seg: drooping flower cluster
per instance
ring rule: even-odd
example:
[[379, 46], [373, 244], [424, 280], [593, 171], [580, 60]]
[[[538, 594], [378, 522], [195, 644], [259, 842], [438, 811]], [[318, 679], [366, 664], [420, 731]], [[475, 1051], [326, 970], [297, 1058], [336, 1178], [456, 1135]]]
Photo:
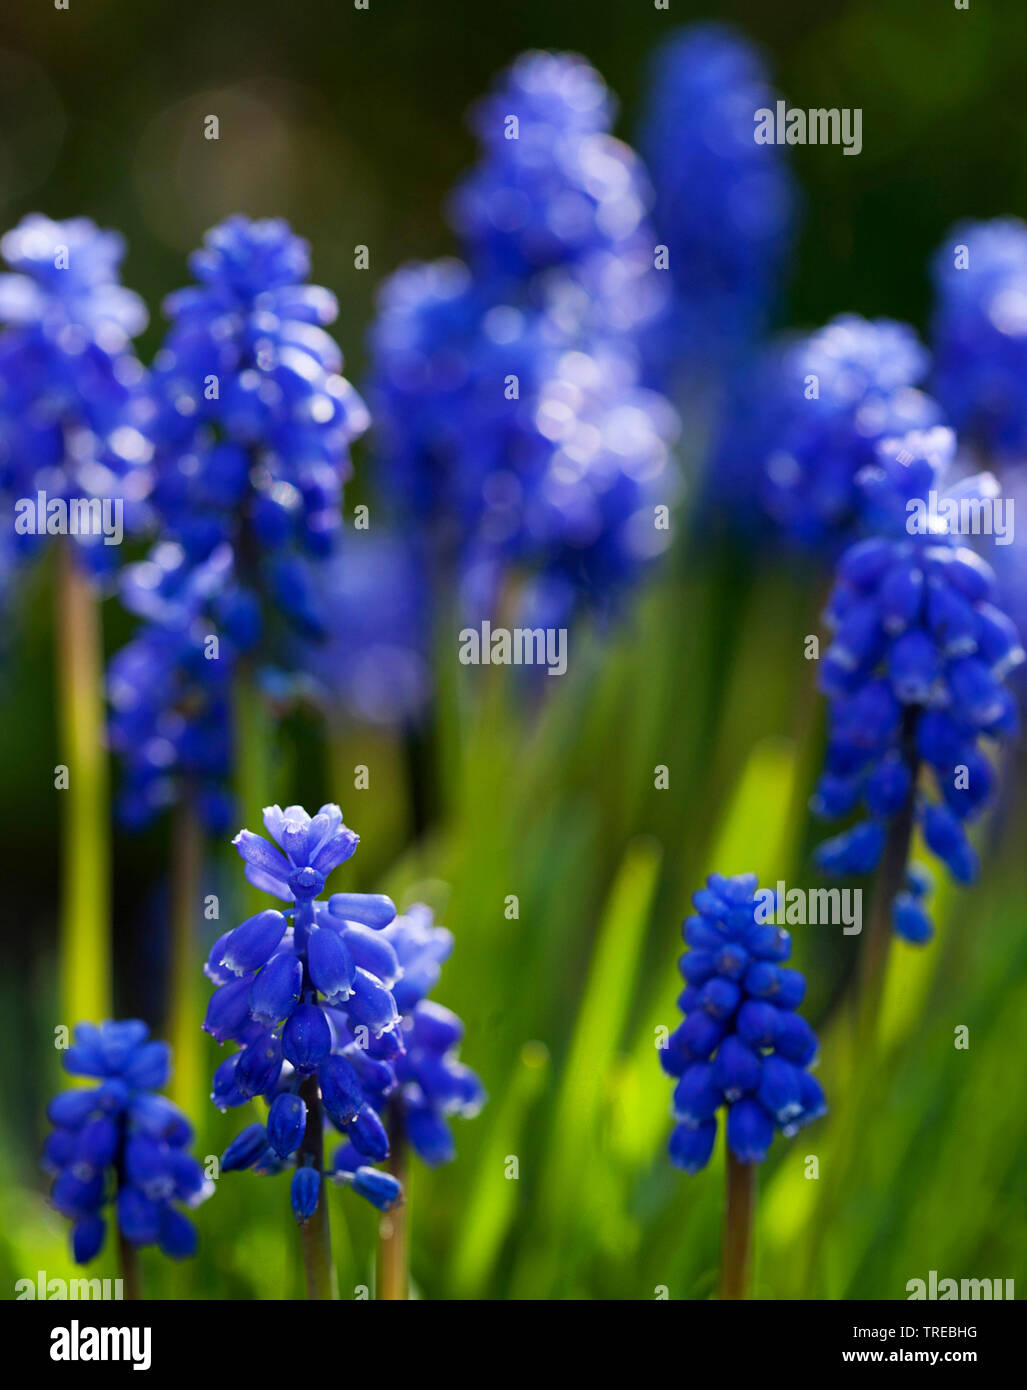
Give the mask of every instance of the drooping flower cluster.
[[[850, 547], [841, 558], [827, 614], [834, 636], [821, 664], [820, 683], [830, 702], [830, 732], [826, 766], [813, 802], [815, 812], [831, 819], [859, 810], [860, 820], [817, 852], [822, 867], [832, 875], [869, 873], [878, 865], [893, 818], [915, 814], [927, 844], [960, 883], [973, 881], [978, 861], [964, 826], [983, 812], [993, 794], [995, 778], [984, 744], [1015, 731], [1018, 711], [1004, 679], [1025, 657], [1015, 625], [996, 602], [996, 581], [991, 567], [959, 539], [959, 501], [971, 499], [989, 480], [971, 479], [948, 494], [954, 507], [925, 511], [931, 494], [945, 500], [945, 478], [956, 449], [952, 431], [940, 428], [883, 442], [858, 481], [879, 533]], [[893, 928], [911, 941], [925, 942], [933, 930], [923, 904], [925, 882], [915, 870], [893, 907]], [[917, 789], [919, 768], [930, 769], [938, 800]]]
[[[122, 529], [140, 526], [151, 479], [150, 407], [145, 374], [130, 341], [144, 329], [148, 317], [140, 297], [118, 284], [117, 273], [125, 249], [121, 237], [81, 217], [59, 223], [33, 213], [1, 239], [0, 251], [13, 273], [0, 275], [0, 460], [0, 490], [13, 504], [24, 499], [33, 505], [15, 520], [15, 542], [24, 554], [40, 545], [38, 494], [44, 494], [45, 534], [71, 534], [94, 570], [112, 569], [117, 546], [104, 544], [103, 503], [120, 510]], [[112, 509], [106, 534], [116, 535]]]
[[790, 957], [790, 934], [773, 925], [772, 895], [757, 894], [758, 880], [754, 873], [727, 877], [714, 873], [693, 897], [694, 912], [682, 926], [688, 948], [678, 962], [686, 984], [678, 1002], [686, 1017], [659, 1052], [662, 1068], [677, 1081], [673, 1100], [674, 1130], [668, 1147], [672, 1163], [693, 1174], [707, 1165], [717, 1134], [717, 1112], [726, 1107], [726, 1142], [737, 1159], [749, 1163], [764, 1161], [776, 1129], [789, 1136], [827, 1112], [823, 1090], [808, 1070], [817, 1054], [817, 1035], [797, 1011], [806, 990], [803, 974], [783, 964]]
[[194, 1135], [188, 1120], [173, 1103], [157, 1092], [167, 1083], [171, 1061], [168, 1044], [149, 1039], [147, 1026], [139, 1020], [76, 1025], [73, 1044], [63, 1052], [63, 1068], [73, 1076], [95, 1078], [97, 1085], [63, 1091], [52, 1099], [46, 1112], [54, 1127], [45, 1144], [44, 1164], [55, 1176], [50, 1200], [59, 1211], [73, 1221], [72, 1245], [75, 1261], [87, 1264], [102, 1248], [106, 1235], [108, 1206], [121, 1235], [134, 1246], [157, 1244], [165, 1254], [179, 1259], [195, 1253], [196, 1230], [178, 1206], [197, 1207], [214, 1188], [188, 1150]]
[[[445, 928], [434, 925], [432, 910], [423, 904], [414, 904], [381, 933], [395, 952], [401, 972], [393, 988], [405, 1051], [392, 1062], [398, 1089], [379, 1097], [376, 1108], [392, 1117], [423, 1161], [433, 1167], [452, 1161], [457, 1154], [448, 1121], [450, 1116], [474, 1117], [487, 1100], [479, 1077], [457, 1057], [464, 1026], [456, 1014], [426, 997], [438, 981], [442, 964], [452, 951], [453, 937]], [[347, 1171], [360, 1161], [360, 1153], [347, 1143], [336, 1156], [336, 1168]]]
[[758, 507], [760, 516], [769, 516], [786, 540], [804, 547], [832, 547], [851, 538], [861, 516], [862, 498], [856, 480], [861, 469], [873, 462], [875, 446], [883, 439], [940, 424], [941, 408], [916, 385], [927, 371], [928, 357], [911, 329], [901, 323], [842, 314], [811, 335], [776, 343], [736, 374], [709, 470], [708, 485], [711, 506]]
[[[166, 758], [169, 741], [159, 736], [147, 744], [142, 767], [128, 767], [129, 797], [140, 810], [151, 804], [134, 794], [139, 781], [158, 786], [161, 799], [198, 785], [190, 774], [189, 748], [216, 743], [218, 767], [227, 759], [231, 732], [222, 695], [241, 656], [261, 667], [286, 662], [293, 635], [319, 636], [325, 628], [314, 597], [314, 566], [331, 554], [341, 526], [341, 488], [349, 473], [349, 443], [367, 427], [367, 410], [341, 372], [342, 354], [324, 327], [336, 317], [335, 299], [326, 289], [304, 283], [309, 269], [308, 246], [281, 220], [253, 221], [236, 216], [215, 227], [189, 261], [198, 284], [171, 295], [164, 306], [173, 323], [152, 370], [158, 446], [153, 500], [162, 533], [158, 553], [127, 582], [126, 601], [142, 612], [141, 591], [171, 566], [175, 602], [154, 616], [115, 675], [122, 703], [114, 710], [117, 724], [133, 700], [138, 721], [177, 729], [182, 778], [169, 778], [166, 767], [150, 767], [149, 751]], [[199, 785], [207, 808], [225, 805], [216, 774]]]
[[125, 606], [144, 621], [137, 635], [111, 659], [107, 680], [111, 747], [122, 759], [123, 776], [118, 803], [119, 818], [130, 828], [142, 828], [160, 811], [185, 798], [211, 833], [222, 834], [231, 823], [231, 801], [226, 789], [231, 769], [230, 704], [230, 660], [223, 660], [213, 617], [232, 601], [231, 549], [223, 543], [205, 560], [191, 565], [181, 546], [169, 541], [156, 545], [147, 561], [126, 567], [120, 578], [120, 595]]
[[933, 388], [963, 441], [972, 441], [992, 457], [1022, 461], [1027, 454], [1027, 394], [1023, 388], [1027, 373], [1027, 224], [1016, 218], [1002, 218], [987, 222], [966, 222], [953, 227], [932, 262], [936, 301], [933, 328], [935, 363]]
[[670, 451], [677, 421], [663, 398], [642, 386], [638, 335], [658, 310], [663, 290], [652, 264], [653, 235], [645, 222], [646, 186], [639, 162], [608, 130], [611, 100], [599, 76], [578, 57], [535, 53], [519, 58], [474, 116], [484, 155], [455, 195], [454, 214], [467, 263], [451, 260], [402, 268], [385, 284], [372, 337], [372, 404], [378, 429], [381, 472], [404, 531], [422, 539], [419, 555], [433, 592], [457, 579], [469, 609], [486, 612], [510, 568], [533, 576], [540, 609], [611, 606], [667, 538], [654, 513], [676, 497]]
[[646, 351], [661, 380], [673, 380], [678, 373], [708, 373], [749, 347], [762, 331], [779, 290], [795, 226], [796, 188], [781, 147], [754, 142], [754, 112], [775, 106], [762, 56], [743, 36], [720, 24], [699, 24], [678, 31], [658, 48], [652, 65], [639, 143], [655, 188], [652, 217], [658, 242], [665, 246], [672, 296], [668, 314], [646, 338]]
[[298, 1222], [308, 1220], [318, 1206], [324, 1169], [320, 1157], [307, 1140], [308, 1120], [315, 1105], [347, 1137], [360, 1159], [355, 1169], [331, 1174], [384, 1210], [401, 1195], [395, 1178], [370, 1166], [388, 1156], [388, 1140], [375, 1103], [396, 1085], [391, 1063], [403, 1053], [403, 1041], [393, 989], [400, 974], [400, 963], [382, 930], [396, 917], [392, 901], [379, 895], [340, 893], [320, 902], [328, 874], [354, 854], [359, 837], [344, 825], [339, 806], [325, 805], [312, 817], [299, 806], [266, 808], [263, 822], [274, 843], [245, 829], [232, 841], [245, 863], [248, 882], [288, 904], [285, 910], [263, 910], [220, 938], [213, 947], [205, 971], [218, 987], [210, 1001], [204, 1026], [219, 1042], [234, 1041], [240, 1046], [215, 1072], [212, 1099], [222, 1110], [262, 1096], [270, 1106], [267, 1122], [250, 1125], [227, 1148], [221, 1165], [225, 1171], [250, 1167], [260, 1172], [277, 1172], [296, 1154], [290, 1200]]

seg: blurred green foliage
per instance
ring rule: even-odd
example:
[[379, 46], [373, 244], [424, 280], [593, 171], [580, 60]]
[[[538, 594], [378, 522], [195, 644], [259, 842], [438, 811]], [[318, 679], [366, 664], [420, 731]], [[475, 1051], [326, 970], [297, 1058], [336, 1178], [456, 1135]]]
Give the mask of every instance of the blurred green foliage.
[[[480, 1119], [457, 1125], [458, 1162], [412, 1178], [413, 1280], [423, 1297], [707, 1297], [715, 1286], [721, 1206], [721, 1163], [690, 1180], [665, 1161], [671, 1084], [656, 1064], [655, 1029], [674, 1026], [680, 927], [690, 892], [711, 869], [812, 883], [806, 798], [822, 749], [822, 714], [800, 639], [815, 628], [820, 575], [747, 575], [739, 557], [674, 556], [628, 621], [607, 639], [575, 632], [570, 670], [540, 701], [507, 670], [467, 671], [438, 654], [442, 817], [428, 838], [411, 847], [401, 748], [378, 730], [327, 730], [301, 713], [284, 722], [266, 800], [338, 801], [363, 839], [347, 886], [432, 901], [458, 942], [436, 994], [467, 1020], [466, 1055], [492, 1096]], [[154, 306], [186, 277], [182, 258], [207, 226], [230, 211], [285, 215], [313, 242], [315, 273], [342, 301], [338, 335], [358, 375], [375, 284], [400, 261], [448, 252], [444, 195], [474, 154], [463, 112], [523, 47], [575, 47], [594, 61], [623, 101], [622, 133], [629, 136], [649, 52], [670, 23], [709, 16], [732, 19], [770, 49], [783, 94], [794, 104], [864, 107], [864, 155], [851, 161], [819, 147], [796, 152], [807, 205], [792, 287], [790, 321], [815, 323], [844, 308], [924, 322], [926, 257], [955, 218], [1025, 210], [1027, 135], [1019, 104], [1027, 11], [917, 2], [681, 5], [660, 13], [642, 0], [520, 0], [517, 5], [372, 0], [371, 10], [220, 0], [217, 6], [72, 0], [70, 12], [24, 6], [11, 16], [0, 51], [0, 196], [6, 225], [36, 206], [57, 217], [85, 212], [129, 237], [126, 279]], [[778, 1139], [762, 1174], [755, 1292], [768, 1297], [904, 1297], [907, 1279], [943, 1275], [1027, 1279], [1023, 1251], [1027, 1123], [1019, 1091], [1027, 984], [1022, 844], [1024, 764], [1011, 755], [1000, 813], [983, 831], [990, 857], [980, 887], [944, 895], [938, 939], [925, 951], [895, 943], [875, 1059], [850, 1055], [842, 1000], [856, 941], [825, 929], [796, 932], [796, 961], [811, 977], [807, 1013], [821, 1031], [831, 1115], [790, 1143]], [[65, 1221], [48, 1209], [36, 1158], [57, 1073], [54, 940], [56, 824], [49, 573], [45, 565], [28, 580], [4, 639], [0, 731], [7, 872], [0, 1006], [3, 1135], [0, 1144], [0, 1292], [39, 1270], [69, 1276]], [[146, 1284], [153, 1297], [279, 1297], [300, 1293], [299, 1255], [284, 1180], [229, 1174], [199, 1215], [201, 1257], [179, 1268], [146, 1254]], [[166, 919], [167, 824], [137, 838], [115, 837], [115, 924], [118, 1014], [159, 1018]], [[331, 1193], [332, 1216], [342, 1296], [373, 1284], [374, 1213], [344, 1193]], [[242, 1117], [219, 1117], [201, 1094], [192, 1105], [201, 1154], [217, 1153]], [[218, 846], [205, 876], [230, 919], [239, 864]], [[839, 1188], [805, 1177], [807, 1154], [846, 1172]], [[130, 621], [106, 604], [107, 648], [125, 639]], [[221, 140], [202, 141], [202, 115], [221, 114]], [[355, 244], [371, 247], [371, 274], [352, 269]], [[869, 1089], [873, 1102], [854, 1121], [846, 1102]], [[371, 767], [370, 790], [352, 790], [356, 764]], [[952, 1045], [959, 1024], [970, 1027], [969, 1052]], [[654, 788], [656, 765], [670, 768], [669, 789]], [[221, 1054], [204, 1039], [206, 1072]]]

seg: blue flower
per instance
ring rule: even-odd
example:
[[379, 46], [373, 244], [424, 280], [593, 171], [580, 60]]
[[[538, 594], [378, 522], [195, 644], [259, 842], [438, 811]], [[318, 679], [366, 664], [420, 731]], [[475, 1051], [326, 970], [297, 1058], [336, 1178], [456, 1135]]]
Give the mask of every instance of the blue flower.
[[[130, 342], [147, 324], [143, 301], [116, 281], [125, 246], [117, 233], [101, 230], [85, 217], [58, 222], [33, 213], [2, 238], [0, 251], [13, 272], [0, 279], [0, 423], [0, 489], [13, 501], [46, 493], [47, 501], [118, 502], [126, 529], [136, 529], [145, 519], [145, 499], [151, 483], [151, 410], [145, 373]], [[94, 569], [111, 569], [113, 547], [103, 545], [103, 530], [93, 527], [74, 536]], [[31, 551], [39, 542], [38, 534], [18, 533], [18, 546]]]
[[769, 516], [785, 540], [802, 547], [835, 549], [858, 533], [864, 503], [856, 478], [874, 459], [876, 446], [884, 439], [940, 424], [942, 410], [916, 385], [927, 371], [927, 355], [908, 326], [886, 320], [868, 321], [854, 315], [841, 315], [813, 334], [774, 343], [736, 371], [707, 476], [708, 507], [727, 512], [733, 521], [740, 510], [753, 527], [753, 506], [758, 507], [757, 520]]
[[689, 374], [707, 372], [734, 356], [761, 332], [780, 287], [794, 232], [796, 189], [781, 148], [754, 143], [754, 112], [775, 105], [761, 54], [743, 36], [720, 24], [701, 24], [677, 31], [658, 48], [651, 67], [639, 145], [656, 189], [652, 216], [658, 242], [667, 247], [672, 295], [669, 313], [645, 340], [647, 355], [665, 381], [687, 366]]
[[[396, 978], [391, 990], [401, 1016], [400, 1027], [404, 1051], [394, 1059], [391, 1069], [364, 1070], [365, 1093], [381, 1116], [393, 1118], [423, 1161], [433, 1167], [450, 1161], [457, 1156], [448, 1121], [451, 1116], [474, 1117], [483, 1106], [487, 1098], [478, 1076], [457, 1058], [464, 1025], [454, 1013], [426, 997], [438, 981], [443, 963], [452, 950], [453, 937], [445, 928], [434, 925], [430, 907], [416, 903], [378, 934], [378, 941], [389, 949], [395, 962]], [[353, 1135], [350, 1144], [340, 1149], [335, 1162], [335, 1178], [348, 1182], [354, 1171]]]
[[[872, 872], [881, 856], [889, 823], [914, 810], [928, 845], [961, 883], [976, 877], [977, 859], [964, 828], [992, 801], [995, 778], [983, 745], [1015, 731], [1018, 711], [1005, 679], [1025, 658], [1017, 628], [1000, 606], [992, 567], [964, 545], [940, 514], [932, 519], [926, 509], [931, 492], [942, 498], [956, 443], [951, 431], [940, 428], [882, 442], [872, 463], [857, 478], [867, 515], [876, 519], [880, 533], [849, 547], [841, 558], [826, 616], [834, 633], [820, 668], [820, 683], [830, 702], [830, 733], [825, 769], [812, 803], [816, 814], [833, 819], [858, 811], [863, 818], [817, 851], [822, 866], [832, 874]], [[926, 888], [919, 882], [894, 906], [893, 925], [908, 940], [923, 941], [930, 934], [921, 902]], [[932, 801], [918, 784], [921, 769], [931, 771], [939, 801]], [[952, 497], [957, 500], [988, 480], [969, 480]], [[927, 529], [917, 530], [918, 508]]]
[[231, 822], [231, 800], [228, 784], [231, 766], [230, 689], [234, 654], [228, 633], [218, 634], [231, 586], [231, 554], [228, 545], [219, 546], [206, 561], [190, 565], [181, 547], [168, 541], [156, 547], [148, 560], [125, 568], [120, 577], [122, 601], [145, 621], [139, 632], [110, 662], [107, 679], [111, 746], [122, 760], [124, 776], [117, 804], [123, 823], [137, 829], [185, 794], [210, 833], [223, 834]]
[[[266, 808], [263, 821], [271, 840], [244, 829], [233, 840], [251, 884], [281, 900], [286, 908], [261, 911], [221, 937], [211, 951], [205, 971], [218, 988], [210, 1001], [204, 1026], [219, 1042], [234, 1041], [241, 1047], [215, 1072], [212, 1100], [222, 1110], [262, 1096], [270, 1106], [266, 1124], [252, 1124], [235, 1139], [224, 1155], [223, 1166], [274, 1173], [295, 1154], [297, 1167], [290, 1193], [297, 1221], [307, 1221], [320, 1200], [320, 1157], [304, 1143], [311, 1106], [318, 1105], [359, 1154], [373, 1163], [387, 1156], [387, 1139], [373, 1106], [397, 1084], [392, 1065], [403, 1051], [399, 1012], [392, 991], [401, 967], [382, 930], [396, 916], [391, 900], [380, 895], [334, 894], [322, 902], [327, 876], [354, 854], [359, 838], [345, 826], [338, 805], [325, 805], [312, 817], [300, 806]], [[356, 1189], [381, 1202], [383, 1185], [365, 1177]]]
[[663, 286], [653, 270], [653, 237], [646, 218], [652, 192], [640, 160], [631, 149], [609, 133], [614, 102], [599, 75], [579, 55], [530, 52], [522, 54], [504, 73], [492, 93], [472, 110], [472, 125], [483, 146], [480, 164], [459, 184], [452, 201], [453, 219], [477, 281], [499, 286], [498, 298], [542, 288], [544, 272], [560, 268], [588, 293], [588, 314], [595, 326], [626, 333], [650, 319], [663, 303]]
[[157, 1091], [167, 1083], [171, 1058], [167, 1044], [149, 1039], [147, 1025], [137, 1020], [76, 1025], [73, 1044], [62, 1055], [63, 1068], [73, 1076], [95, 1078], [97, 1085], [61, 1092], [51, 1100], [46, 1113], [54, 1127], [45, 1144], [44, 1165], [55, 1176], [50, 1201], [73, 1222], [72, 1245], [75, 1261], [85, 1264], [101, 1251], [106, 1235], [106, 1209], [113, 1204], [115, 1221], [123, 1237], [134, 1245], [158, 1244], [166, 1254], [178, 1259], [195, 1253], [196, 1230], [175, 1204], [196, 1207], [211, 1194], [213, 1186], [189, 1151], [194, 1131], [181, 1111]]
[[692, 1174], [707, 1166], [716, 1137], [718, 1112], [726, 1108], [727, 1144], [742, 1162], [763, 1162], [776, 1129], [789, 1136], [827, 1112], [822, 1088], [809, 1071], [818, 1050], [814, 1031], [796, 1011], [806, 990], [804, 976], [783, 964], [791, 951], [790, 934], [759, 920], [756, 901], [757, 879], [753, 873], [727, 877], [714, 873], [693, 897], [695, 912], [682, 926], [688, 948], [678, 964], [687, 985], [677, 1001], [686, 1017], [660, 1052], [661, 1066], [676, 1082], [672, 1109], [676, 1124], [668, 1147], [672, 1163]]
[[1001, 218], [986, 222], [964, 222], [952, 228], [932, 261], [936, 301], [932, 332], [935, 353], [934, 390], [960, 436], [997, 456], [1021, 459], [1027, 449], [1027, 406], [1023, 385], [1027, 371], [1027, 225], [1019, 219]]

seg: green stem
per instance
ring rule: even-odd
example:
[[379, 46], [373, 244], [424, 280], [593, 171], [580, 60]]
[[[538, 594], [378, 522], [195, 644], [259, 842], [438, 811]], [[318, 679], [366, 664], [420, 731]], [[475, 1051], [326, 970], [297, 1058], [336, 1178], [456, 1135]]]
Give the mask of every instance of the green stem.
[[98, 597], [90, 578], [83, 569], [71, 541], [58, 545], [56, 597], [56, 654], [60, 759], [67, 767], [67, 787], [62, 794], [62, 873], [59, 939], [61, 1017], [69, 1026], [83, 1019], [101, 1021], [111, 1015], [110, 850], [108, 823], [108, 772], [105, 736], [102, 640]]
[[189, 790], [184, 788], [181, 801], [174, 811], [171, 880], [171, 955], [166, 1013], [173, 1058], [173, 1070], [170, 1088], [172, 1099], [189, 1114], [194, 1113], [201, 1096], [202, 1082], [201, 1035], [198, 1027], [201, 963], [198, 958], [196, 927], [200, 912], [203, 853], [202, 831]]
[[[336, 1276], [332, 1258], [326, 1185], [323, 1181], [315, 1213], [301, 1226], [302, 1247], [307, 1299], [323, 1301], [338, 1299]], [[307, 1121], [303, 1141], [297, 1155], [297, 1167], [306, 1166], [307, 1160], [319, 1172], [323, 1171], [323, 1111], [316, 1074], [302, 1082], [299, 1093], [307, 1108]]]
[[753, 1230], [756, 1188], [756, 1164], [739, 1161], [728, 1148], [726, 1162], [726, 1197], [721, 1289], [721, 1299], [726, 1300], [744, 1300], [748, 1295], [753, 1247]]
[[379, 1227], [379, 1254], [378, 1295], [382, 1301], [407, 1301], [409, 1297], [409, 1235], [407, 1195], [407, 1143], [401, 1112], [393, 1106], [390, 1121], [390, 1153], [388, 1168], [401, 1184], [404, 1195], [399, 1204], [382, 1217]]
[[124, 1299], [128, 1301], [139, 1301], [143, 1298], [137, 1248], [119, 1231], [118, 1244]]

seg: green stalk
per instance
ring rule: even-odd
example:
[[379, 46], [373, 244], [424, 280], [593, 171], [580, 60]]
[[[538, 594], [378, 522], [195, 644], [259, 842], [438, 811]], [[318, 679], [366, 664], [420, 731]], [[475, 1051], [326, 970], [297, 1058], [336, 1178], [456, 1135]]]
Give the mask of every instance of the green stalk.
[[384, 1301], [407, 1301], [409, 1297], [409, 1233], [407, 1195], [408, 1172], [406, 1136], [399, 1108], [393, 1107], [390, 1122], [390, 1155], [387, 1168], [399, 1182], [404, 1194], [399, 1203], [380, 1220], [379, 1230], [378, 1298]]
[[119, 1231], [118, 1236], [118, 1247], [124, 1298], [128, 1301], [138, 1301], [143, 1298], [137, 1248]]
[[171, 954], [166, 1012], [169, 1039], [173, 1050], [173, 1070], [170, 1088], [172, 1099], [189, 1114], [193, 1114], [202, 1097], [201, 1033], [198, 1024], [200, 1015], [201, 965], [197, 949], [197, 925], [200, 915], [203, 844], [202, 831], [188, 787], [174, 813], [171, 876]]
[[726, 1300], [742, 1300], [747, 1299], [751, 1273], [756, 1189], [756, 1164], [739, 1161], [728, 1148], [726, 1160], [726, 1196], [721, 1288], [721, 1299]]
[[[312, 1216], [300, 1226], [307, 1300], [327, 1301], [338, 1299], [337, 1281], [332, 1257], [326, 1184], [322, 1181], [317, 1207]], [[308, 1158], [318, 1172], [323, 1171], [324, 1136], [322, 1103], [316, 1075], [306, 1078], [298, 1091], [308, 1110], [304, 1138], [296, 1158], [297, 1167], [306, 1166]]]
[[111, 1014], [110, 846], [108, 823], [109, 784], [105, 735], [102, 639], [98, 596], [75, 551], [74, 544], [65, 540], [57, 547], [56, 620], [56, 659], [58, 702], [59, 761], [67, 766], [67, 788], [61, 792], [62, 805], [61, 890], [59, 938], [59, 994], [61, 1017], [68, 1027], [81, 1020], [101, 1021]]

